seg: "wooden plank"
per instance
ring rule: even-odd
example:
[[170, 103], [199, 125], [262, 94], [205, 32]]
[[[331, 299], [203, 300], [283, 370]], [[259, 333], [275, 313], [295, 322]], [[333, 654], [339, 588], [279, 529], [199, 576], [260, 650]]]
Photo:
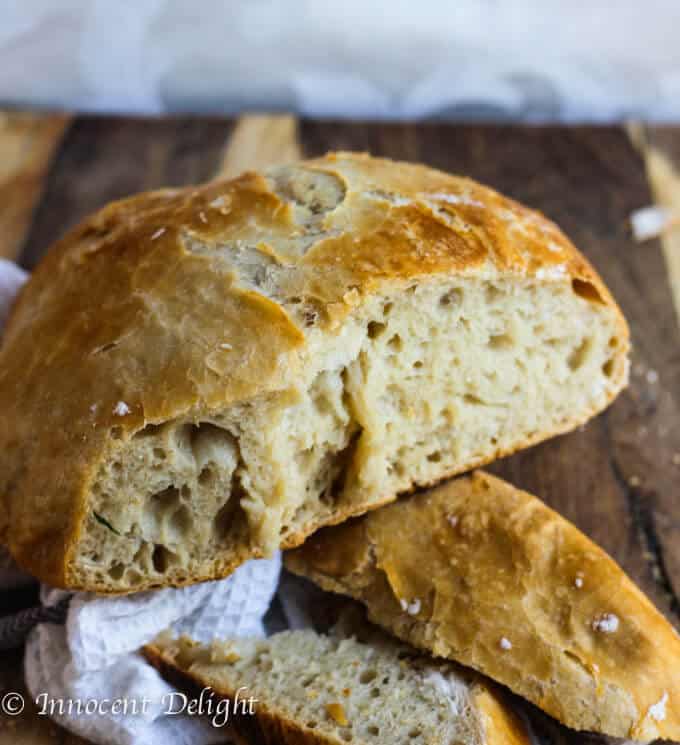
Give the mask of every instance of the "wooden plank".
[[[629, 131], [634, 143], [640, 150], [645, 161], [648, 179], [656, 202], [670, 209], [680, 216], [680, 128], [665, 126], [639, 126]], [[668, 271], [669, 280], [677, 314], [680, 319], [680, 228], [663, 233], [660, 240]]]
[[680, 357], [680, 337], [664, 262], [657, 245], [645, 248], [633, 243], [626, 227], [631, 211], [652, 201], [643, 163], [621, 128], [594, 128], [421, 125], [363, 125], [304, 121], [300, 129], [304, 155], [315, 155], [331, 149], [369, 150], [372, 154], [424, 162], [445, 170], [467, 174], [539, 209], [558, 222], [596, 266], [617, 297], [631, 325], [634, 344], [632, 384], [609, 411], [581, 431], [548, 442], [494, 465], [495, 471], [542, 497], [605, 547], [644, 588], [664, 613], [677, 622], [680, 579], [679, 467], [673, 463], [680, 452]]
[[58, 154], [46, 186], [44, 197], [35, 217], [21, 262], [30, 270], [54, 240], [84, 217], [110, 201], [144, 190], [202, 182], [214, 176], [233, 125], [230, 120], [184, 117], [165, 119], [123, 119], [112, 117], [86, 117], [75, 121]]
[[288, 115], [250, 115], [239, 118], [216, 175], [219, 178], [232, 178], [247, 170], [261, 169], [294, 161], [300, 158], [300, 147], [298, 141], [298, 123], [295, 117]]
[[43, 115], [20, 112], [0, 112], [0, 257], [15, 259], [19, 256], [36, 206], [40, 199], [51, 160], [71, 119], [65, 115]]

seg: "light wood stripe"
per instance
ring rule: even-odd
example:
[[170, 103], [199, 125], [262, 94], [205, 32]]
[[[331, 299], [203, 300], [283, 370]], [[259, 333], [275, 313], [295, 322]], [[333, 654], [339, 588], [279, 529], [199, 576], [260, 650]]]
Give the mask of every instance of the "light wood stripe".
[[0, 112], [0, 256], [14, 260], [19, 256], [35, 209], [40, 199], [52, 159], [70, 122], [70, 117], [63, 115], [52, 115], [18, 112]]
[[238, 175], [246, 170], [256, 170], [297, 160], [301, 157], [301, 150], [298, 138], [298, 121], [293, 115], [246, 115], [239, 118], [225, 150], [222, 161], [214, 178], [230, 178]]
[[[674, 165], [671, 159], [650, 141], [649, 135], [642, 124], [631, 124], [628, 128], [629, 136], [644, 158], [647, 175], [654, 199], [658, 204], [668, 208], [680, 215], [680, 172]], [[680, 324], [680, 229], [673, 229], [663, 234], [660, 239], [668, 272], [670, 286], [677, 316]]]

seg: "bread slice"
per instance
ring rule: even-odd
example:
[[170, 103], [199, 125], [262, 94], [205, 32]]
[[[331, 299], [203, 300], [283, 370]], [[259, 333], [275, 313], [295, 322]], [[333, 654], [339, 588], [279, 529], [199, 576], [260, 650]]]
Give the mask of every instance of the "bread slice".
[[661, 737], [680, 741], [680, 639], [673, 628], [610, 557], [570, 523], [533, 496], [483, 472], [476, 472], [311, 537], [301, 548], [286, 554], [286, 567], [325, 588], [363, 601], [370, 619], [417, 647], [469, 666], [502, 683], [571, 728], [646, 741]]
[[244, 560], [297, 544], [318, 527], [379, 506], [418, 485], [427, 485], [581, 424], [608, 404], [627, 382], [628, 331], [619, 310], [599, 277], [561, 232], [544, 217], [469, 180], [423, 167], [351, 154], [340, 154], [186, 190], [147, 193], [109, 206], [79, 226], [52, 249], [24, 289], [11, 317], [0, 353], [0, 536], [22, 566], [54, 586], [115, 593], [224, 577]]
[[265, 640], [244, 639], [201, 645], [184, 637], [177, 640], [162, 640], [144, 649], [145, 656], [171, 683], [197, 697], [207, 687], [214, 692], [209, 705], [204, 695], [203, 711], [218, 725], [227, 724], [250, 745], [300, 745], [304, 744], [343, 745], [393, 745], [406, 742], [420, 745], [530, 745], [525, 726], [509, 706], [503, 694], [477, 674], [449, 663], [428, 659], [413, 649], [381, 635], [371, 634], [369, 640], [321, 635], [312, 630], [281, 632]]

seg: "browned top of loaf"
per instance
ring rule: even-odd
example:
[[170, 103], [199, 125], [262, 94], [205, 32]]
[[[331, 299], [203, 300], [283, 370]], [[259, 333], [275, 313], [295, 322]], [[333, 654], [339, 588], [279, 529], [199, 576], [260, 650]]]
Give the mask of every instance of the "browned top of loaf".
[[533, 277], [548, 282], [573, 282], [575, 291], [592, 300], [617, 307], [596, 273], [555, 225], [540, 215], [474, 182], [420, 166], [340, 152], [265, 174], [246, 173], [236, 179], [183, 189], [146, 193], [109, 205], [72, 230], [52, 248], [19, 295], [0, 349], [0, 537], [24, 566], [55, 584], [63, 584], [67, 558], [76, 543], [90, 481], [113, 438], [127, 438], [147, 424], [213, 410], [292, 384], [307, 352], [305, 337], [309, 323], [332, 334], [344, 316], [366, 296], [388, 283], [406, 285], [419, 279], [449, 275]]
[[661, 737], [680, 741], [680, 639], [674, 629], [610, 557], [569, 522], [533, 496], [480, 471], [337, 526], [319, 531], [286, 557], [288, 567], [315, 580], [322, 587], [353, 596], [366, 604], [370, 618], [414, 645], [475, 668], [525, 697], [570, 727], [644, 740]]

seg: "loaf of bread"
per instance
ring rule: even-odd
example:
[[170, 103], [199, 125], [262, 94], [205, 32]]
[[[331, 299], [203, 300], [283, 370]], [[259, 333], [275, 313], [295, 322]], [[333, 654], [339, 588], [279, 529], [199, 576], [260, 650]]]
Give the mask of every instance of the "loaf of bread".
[[288, 568], [313, 580], [323, 588], [354, 597], [366, 605], [369, 618], [404, 640], [439, 657], [456, 660], [507, 686], [571, 728], [646, 741], [661, 738], [680, 740], [680, 637], [616, 563], [602, 549], [535, 497], [483, 472], [473, 473], [341, 525], [318, 532], [301, 547], [285, 555]]
[[77, 227], [50, 251], [22, 292], [3, 339], [0, 360], [0, 537], [23, 567], [55, 586], [104, 592], [128, 592], [225, 576], [244, 560], [298, 544], [316, 528], [372, 509], [419, 485], [429, 484], [575, 427], [605, 407], [627, 382], [628, 331], [624, 319], [600, 278], [554, 224], [538, 214], [471, 181], [423, 167], [350, 154], [336, 155], [194, 188], [145, 194], [110, 205]]
[[[213, 689], [212, 708], [205, 704], [204, 709], [216, 724], [228, 723], [247, 745], [394, 745], [407, 742], [416, 745], [530, 745], [525, 726], [509, 706], [503, 694], [477, 674], [450, 663], [428, 659], [414, 649], [382, 635], [371, 634], [369, 640], [318, 634], [311, 630], [281, 632], [265, 640], [244, 639], [200, 645], [184, 637], [177, 640], [162, 640], [144, 649], [146, 657], [172, 684], [197, 697], [204, 688]], [[218, 713], [217, 701], [229, 702]]]

